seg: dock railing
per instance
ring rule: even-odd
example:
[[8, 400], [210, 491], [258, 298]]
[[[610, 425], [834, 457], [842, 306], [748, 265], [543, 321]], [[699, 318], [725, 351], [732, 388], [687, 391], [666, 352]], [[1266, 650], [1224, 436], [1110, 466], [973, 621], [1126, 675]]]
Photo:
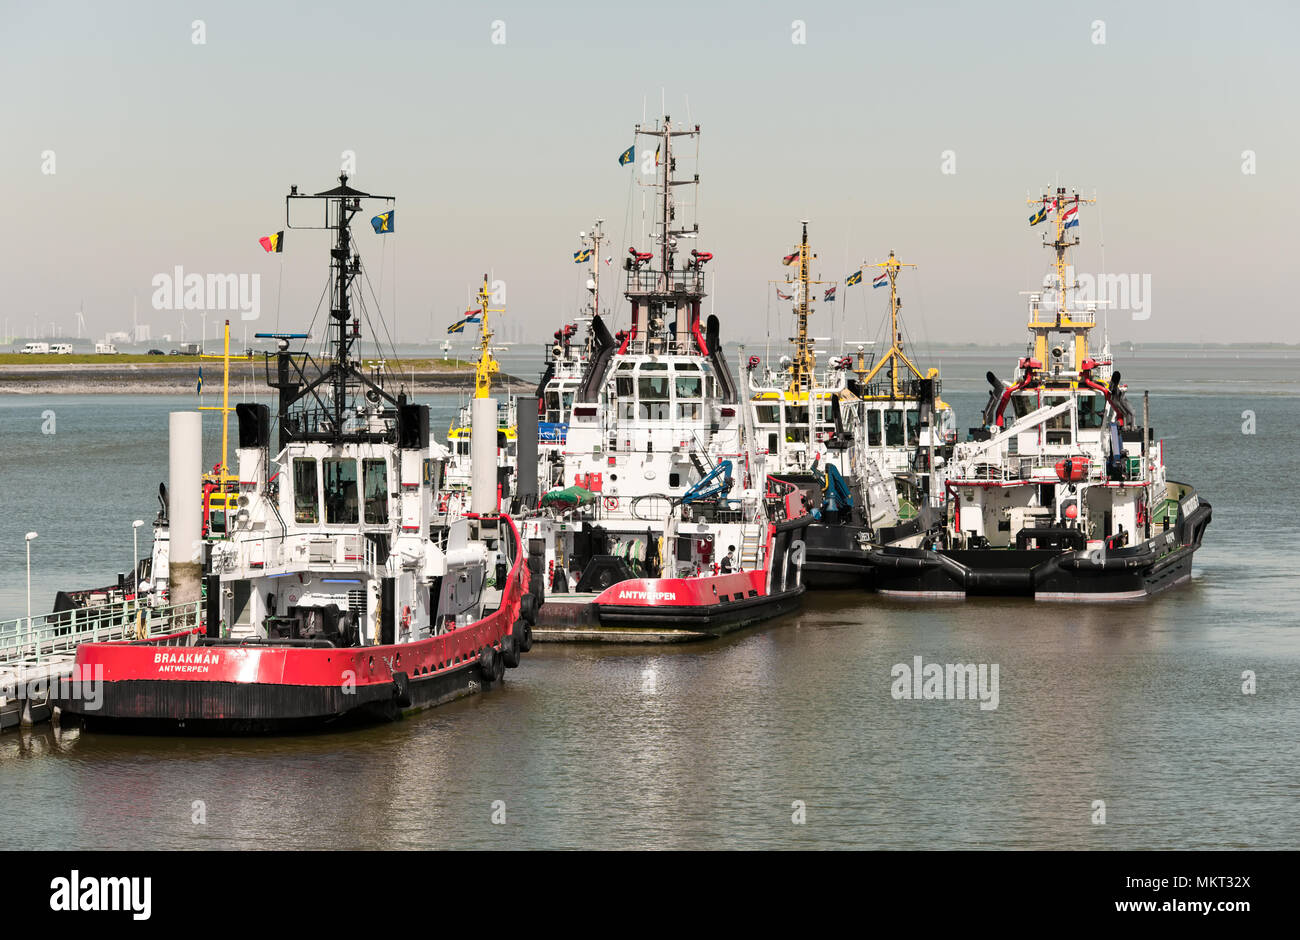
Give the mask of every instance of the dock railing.
[[43, 659], [70, 655], [82, 643], [132, 639], [150, 639], [202, 626], [202, 602], [155, 607], [132, 600], [123, 602], [0, 621], [0, 666], [22, 663], [39, 664]]

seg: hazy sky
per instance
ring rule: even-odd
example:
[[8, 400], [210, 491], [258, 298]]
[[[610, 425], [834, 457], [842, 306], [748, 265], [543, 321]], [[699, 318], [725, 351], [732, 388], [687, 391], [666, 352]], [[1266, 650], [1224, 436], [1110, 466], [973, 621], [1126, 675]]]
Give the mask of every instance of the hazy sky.
[[[809, 218], [822, 276], [835, 280], [892, 249], [921, 268], [903, 281], [911, 335], [921, 341], [1018, 341], [1024, 334], [1023, 291], [1040, 283], [1049, 255], [1027, 222], [1026, 192], [1058, 181], [1100, 198], [1083, 216], [1078, 270], [1092, 272], [1106, 271], [1151, 276], [1150, 319], [1110, 313], [1111, 337], [1141, 341], [1300, 341], [1293, 273], [1297, 246], [1297, 6], [1293, 3], [707, 3], [181, 3], [0, 3], [0, 34], [3, 315], [21, 338], [36, 318], [73, 333], [79, 303], [93, 336], [129, 325], [133, 296], [156, 334], [177, 331], [177, 313], [153, 311], [151, 279], [162, 271], [262, 274], [262, 327], [280, 326], [305, 327], [324, 285], [325, 235], [290, 231], [284, 255], [263, 254], [257, 238], [281, 228], [289, 184], [314, 192], [334, 186], [342, 151], [356, 151], [356, 187], [397, 196], [397, 232], [385, 242], [359, 226], [365, 257], [404, 342], [441, 335], [485, 269], [507, 282], [510, 317], [540, 338], [580, 304], [582, 268], [571, 263], [578, 232], [600, 215], [619, 255], [639, 227], [640, 197], [617, 159], [645, 110], [701, 123], [701, 248], [715, 253], [716, 306], [726, 340], [761, 337], [801, 218]], [[824, 335], [845, 316], [850, 335], [878, 333], [886, 292], [839, 288], [848, 304], [820, 305], [813, 331]], [[193, 20], [204, 20], [206, 43], [193, 43]], [[805, 23], [806, 44], [792, 43], [795, 20]], [[956, 173], [942, 173], [944, 151], [954, 151]], [[1256, 173], [1243, 173], [1243, 151], [1254, 151]], [[505, 22], [505, 44], [492, 43], [495, 20]], [[44, 151], [55, 152], [55, 173], [42, 173]]]

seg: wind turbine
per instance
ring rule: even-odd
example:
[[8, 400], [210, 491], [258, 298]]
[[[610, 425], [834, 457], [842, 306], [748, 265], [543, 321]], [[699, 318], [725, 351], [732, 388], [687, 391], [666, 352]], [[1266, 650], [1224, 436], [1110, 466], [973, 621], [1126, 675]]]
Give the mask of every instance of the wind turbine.
[[77, 321], [77, 339], [82, 339], [85, 328], [85, 323], [82, 310], [80, 308], [75, 313]]

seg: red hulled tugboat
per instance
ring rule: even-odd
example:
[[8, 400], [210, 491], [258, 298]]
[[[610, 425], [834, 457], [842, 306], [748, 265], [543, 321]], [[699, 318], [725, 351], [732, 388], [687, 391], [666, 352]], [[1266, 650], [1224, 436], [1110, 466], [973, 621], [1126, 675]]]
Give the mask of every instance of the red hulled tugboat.
[[[336, 189], [300, 196], [294, 186], [286, 204], [287, 215], [302, 199], [323, 202], [325, 229], [332, 233], [328, 356], [321, 361], [289, 347], [306, 334], [272, 334], [280, 349], [266, 358], [268, 383], [279, 392], [277, 448], [271, 448], [273, 422], [265, 404], [238, 404], [237, 474], [220, 469], [234, 484], [221, 527], [203, 527], [201, 431], [198, 412], [171, 415], [168, 593], [172, 607], [203, 600], [204, 617], [176, 623], [171, 635], [146, 641], [82, 644], [75, 657], [81, 689], [59, 700], [63, 716], [95, 730], [232, 734], [302, 730], [354, 719], [384, 720], [466, 695], [499, 681], [532, 644], [526, 598], [530, 577], [516, 524], [497, 507], [494, 459], [476, 460], [486, 477], [475, 481], [472, 510], [451, 524], [434, 524], [443, 466], [430, 447], [428, 409], [386, 389], [382, 370], [363, 372], [352, 356], [363, 318], [372, 321], [354, 281], [362, 269], [349, 226], [370, 194], [351, 188], [343, 175]], [[495, 428], [496, 401], [484, 398], [474, 417]], [[493, 448], [494, 432], [474, 436]], [[179, 546], [196, 546], [188, 561]]]

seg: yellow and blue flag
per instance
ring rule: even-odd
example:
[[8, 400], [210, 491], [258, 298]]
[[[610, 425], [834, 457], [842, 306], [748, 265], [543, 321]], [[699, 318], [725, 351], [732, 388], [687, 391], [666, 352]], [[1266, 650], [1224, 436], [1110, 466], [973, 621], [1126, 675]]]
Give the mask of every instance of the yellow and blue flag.
[[1036, 225], [1043, 221], [1047, 218], [1048, 210], [1048, 206], [1044, 205], [1033, 214], [1031, 216], [1028, 223], [1032, 226]]
[[389, 210], [388, 212], [382, 213], [372, 218], [371, 223], [376, 234], [385, 234], [395, 231], [395, 210]]
[[630, 146], [619, 156], [619, 165], [624, 166], [634, 161], [634, 146]]
[[202, 376], [202, 368], [200, 364], [198, 372], [198, 377], [196, 390], [196, 394], [201, 394], [202, 392], [203, 377]]
[[582, 263], [588, 261], [592, 254], [592, 249], [583, 249], [575, 252], [573, 257], [574, 263]]
[[845, 282], [845, 286], [854, 286], [860, 283], [862, 279], [862, 270], [860, 269], [846, 277]]

